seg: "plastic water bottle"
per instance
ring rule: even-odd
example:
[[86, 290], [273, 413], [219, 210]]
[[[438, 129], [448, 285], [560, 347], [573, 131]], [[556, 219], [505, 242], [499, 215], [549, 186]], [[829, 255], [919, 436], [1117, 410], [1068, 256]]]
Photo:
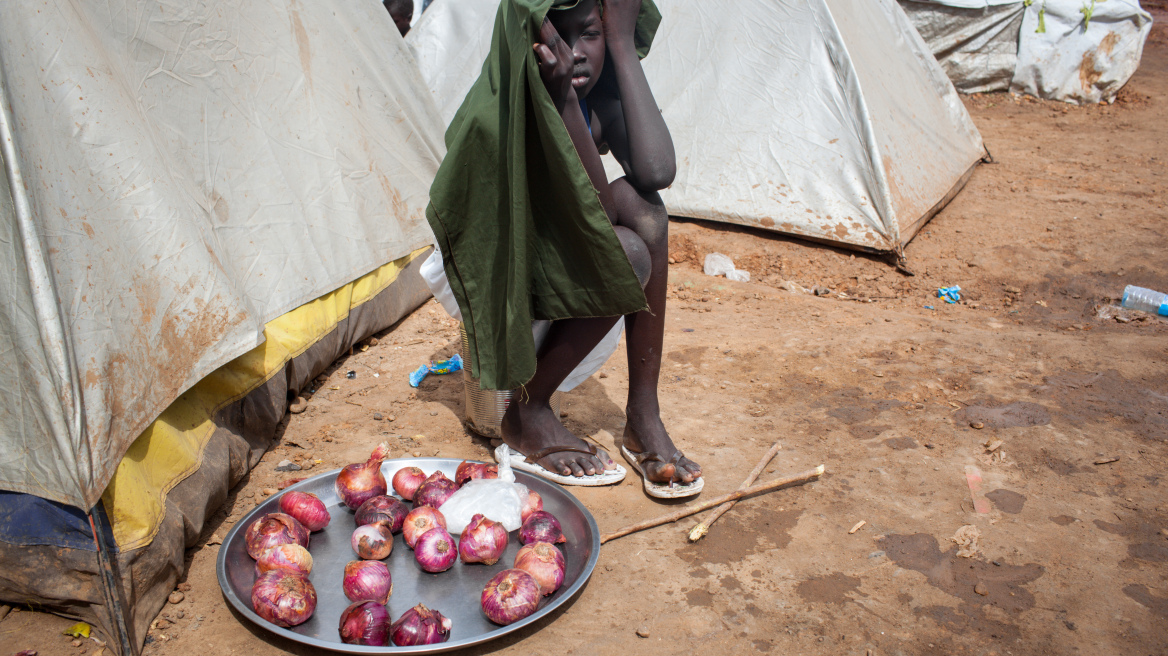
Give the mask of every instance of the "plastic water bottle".
[[1138, 310], [1158, 314], [1162, 316], [1168, 316], [1168, 294], [1144, 288], [1129, 285], [1125, 287], [1121, 304], [1123, 308]]

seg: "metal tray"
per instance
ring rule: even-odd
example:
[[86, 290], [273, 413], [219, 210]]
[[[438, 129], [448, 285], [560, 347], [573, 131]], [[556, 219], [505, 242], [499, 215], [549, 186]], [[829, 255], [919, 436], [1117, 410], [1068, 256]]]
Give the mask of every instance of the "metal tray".
[[[287, 488], [316, 494], [325, 504], [332, 516], [329, 525], [322, 531], [311, 534], [309, 548], [315, 563], [310, 577], [318, 596], [316, 611], [307, 622], [292, 628], [281, 628], [259, 617], [251, 607], [251, 589], [255, 579], [255, 564], [246, 551], [244, 536], [248, 526], [265, 513], [279, 512], [279, 494], [270, 497], [234, 524], [223, 543], [217, 559], [217, 575], [223, 594], [234, 609], [256, 625], [276, 635], [301, 644], [348, 654], [437, 653], [487, 642], [532, 624], [572, 598], [587, 581], [597, 562], [600, 546], [598, 526], [589, 511], [573, 496], [558, 484], [521, 472], [515, 472], [518, 481], [541, 495], [545, 510], [557, 516], [568, 542], [558, 545], [565, 555], [566, 569], [563, 585], [557, 592], [543, 599], [537, 612], [506, 627], [493, 624], [483, 614], [479, 601], [483, 587], [495, 573], [510, 567], [520, 546], [514, 530], [504, 555], [494, 566], [458, 562], [448, 571], [436, 574], [425, 573], [417, 564], [412, 551], [398, 533], [391, 555], [385, 560], [393, 578], [393, 592], [387, 605], [392, 621], [420, 602], [450, 618], [453, 624], [449, 641], [435, 645], [408, 647], [376, 647], [344, 644], [340, 639], [338, 627], [341, 612], [350, 604], [341, 587], [345, 563], [358, 558], [350, 546], [351, 532], [356, 528], [352, 512], [340, 502], [333, 485], [339, 469], [318, 475]], [[398, 469], [415, 465], [428, 474], [440, 469], [452, 480], [460, 460], [437, 458], [410, 458], [384, 461], [381, 469], [388, 482]]]

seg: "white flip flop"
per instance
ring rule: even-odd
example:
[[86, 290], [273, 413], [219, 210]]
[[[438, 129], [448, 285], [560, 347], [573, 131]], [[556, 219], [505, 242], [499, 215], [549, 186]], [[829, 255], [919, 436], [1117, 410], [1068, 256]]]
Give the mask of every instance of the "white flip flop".
[[[624, 467], [614, 463], [615, 468], [598, 474], [580, 477], [555, 473], [539, 465], [536, 461], [553, 453], [562, 452], [587, 452], [573, 447], [546, 449], [536, 453], [536, 457], [530, 458], [502, 443], [494, 452], [495, 461], [502, 463], [505, 458], [513, 469], [527, 472], [566, 486], [601, 486], [619, 483], [626, 477], [627, 471]], [[595, 456], [595, 447], [589, 445], [592, 449], [591, 453]]]
[[[653, 482], [647, 478], [641, 465], [643, 461], [654, 459], [660, 461], [660, 457], [655, 454], [637, 454], [630, 451], [622, 444], [620, 448], [622, 455], [642, 478], [644, 491], [650, 496], [663, 499], [682, 498], [696, 495], [701, 492], [704, 487], [704, 477], [699, 477], [690, 483], [675, 482], [667, 484]], [[676, 450], [673, 458], [681, 458], [681, 452]]]

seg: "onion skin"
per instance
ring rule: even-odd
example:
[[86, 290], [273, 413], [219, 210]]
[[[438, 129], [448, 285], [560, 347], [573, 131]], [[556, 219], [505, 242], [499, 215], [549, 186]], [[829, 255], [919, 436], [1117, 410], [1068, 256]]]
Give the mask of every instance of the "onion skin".
[[347, 598], [353, 602], [370, 601], [385, 605], [392, 594], [393, 587], [391, 574], [386, 564], [378, 560], [358, 560], [347, 563], [344, 570], [342, 588]]
[[520, 528], [518, 535], [521, 544], [527, 544], [535, 542], [561, 543], [566, 542], [566, 538], [563, 534], [561, 526], [555, 517], [545, 511], [535, 511], [529, 515]]
[[352, 603], [342, 613], [340, 618], [339, 629], [341, 639], [343, 643], [371, 646], [388, 646], [390, 642], [390, 620], [388, 611], [384, 605], [370, 601]]
[[542, 497], [534, 491], [529, 491], [528, 497], [521, 509], [521, 522], [526, 522], [529, 516], [534, 512], [543, 510], [543, 506]]
[[409, 548], [414, 548], [421, 535], [435, 526], [441, 526], [444, 530], [447, 526], [445, 518], [439, 510], [429, 506], [421, 506], [415, 508], [408, 513], [403, 524], [403, 538]]
[[408, 501], [413, 501], [416, 490], [425, 480], [426, 476], [420, 468], [413, 466], [409, 466], [398, 470], [394, 475], [392, 479], [393, 490], [404, 499]]
[[391, 625], [390, 631], [393, 644], [397, 646], [410, 646], [434, 644], [448, 641], [453, 622], [437, 611], [429, 609], [421, 603], [404, 613], [400, 618]]
[[298, 491], [290, 491], [281, 495], [279, 503], [280, 511], [296, 519], [311, 532], [322, 530], [330, 523], [331, 517], [324, 503], [314, 494]]
[[387, 443], [380, 443], [371, 454], [369, 460], [363, 463], [355, 463], [347, 465], [338, 473], [335, 483], [336, 492], [343, 502], [351, 509], [356, 509], [367, 500], [372, 497], [386, 494], [388, 488], [385, 479], [380, 470], [381, 464], [388, 457], [389, 449]]
[[384, 523], [380, 522], [359, 527], [352, 533], [351, 544], [354, 551], [361, 558], [367, 560], [381, 560], [389, 556], [393, 547], [393, 534]]
[[438, 508], [451, 496], [457, 491], [458, 486], [440, 471], [436, 471], [421, 484], [416, 491], [413, 499], [415, 508], [422, 506], [429, 506]]
[[519, 569], [507, 569], [496, 574], [486, 585], [481, 596], [481, 606], [488, 619], [496, 624], [507, 625], [531, 615], [538, 607], [541, 597], [539, 583], [526, 571]]
[[268, 548], [257, 560], [256, 567], [256, 573], [257, 577], [264, 572], [276, 569], [286, 570], [306, 576], [310, 575], [313, 565], [313, 559], [308, 550], [298, 544], [284, 544]]
[[458, 548], [460, 560], [465, 563], [482, 563], [486, 565], [494, 565], [499, 559], [507, 547], [508, 541], [508, 533], [502, 524], [486, 518], [481, 514], [475, 514], [460, 535]]
[[422, 534], [418, 539], [415, 548], [415, 559], [424, 571], [432, 573], [442, 572], [448, 570], [458, 558], [459, 551], [453, 539], [444, 527], [437, 526]]
[[297, 544], [307, 549], [309, 542], [309, 531], [293, 517], [283, 513], [268, 513], [259, 518], [249, 526], [245, 534], [245, 542], [248, 554], [254, 559], [258, 559], [267, 549], [283, 544]]
[[542, 596], [550, 595], [560, 588], [563, 582], [566, 566], [564, 556], [556, 546], [546, 542], [534, 542], [520, 548], [515, 559], [514, 567], [525, 571], [532, 575], [540, 587]]
[[399, 500], [391, 496], [381, 495], [370, 498], [357, 509], [354, 518], [357, 525], [361, 526], [380, 521], [388, 523], [392, 534], [401, 532], [404, 521], [409, 509]]
[[312, 584], [306, 576], [283, 570], [275, 569], [263, 573], [257, 578], [252, 590], [252, 606], [256, 613], [265, 620], [282, 627], [291, 627], [302, 623], [309, 619], [315, 610], [317, 599], [316, 592]]
[[498, 479], [498, 466], [481, 463], [467, 461], [463, 461], [456, 469], [454, 481], [457, 486], [460, 487], [470, 480], [479, 479]]

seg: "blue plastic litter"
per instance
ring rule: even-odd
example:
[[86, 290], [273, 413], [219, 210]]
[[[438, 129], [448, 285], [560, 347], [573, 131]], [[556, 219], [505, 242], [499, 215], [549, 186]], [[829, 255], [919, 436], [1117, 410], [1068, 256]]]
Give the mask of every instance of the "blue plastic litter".
[[409, 383], [411, 387], [417, 388], [425, 377], [430, 373], [439, 374], [445, 374], [460, 371], [463, 367], [463, 363], [459, 354], [455, 354], [452, 358], [445, 360], [421, 365], [415, 370], [409, 374]]
[[933, 310], [935, 309], [934, 306], [929, 305], [925, 305], [924, 308], [927, 309]]
[[952, 304], [956, 303], [961, 300], [961, 288], [955, 285], [950, 287], [943, 287], [938, 289], [937, 296], [942, 299], [947, 303]]

